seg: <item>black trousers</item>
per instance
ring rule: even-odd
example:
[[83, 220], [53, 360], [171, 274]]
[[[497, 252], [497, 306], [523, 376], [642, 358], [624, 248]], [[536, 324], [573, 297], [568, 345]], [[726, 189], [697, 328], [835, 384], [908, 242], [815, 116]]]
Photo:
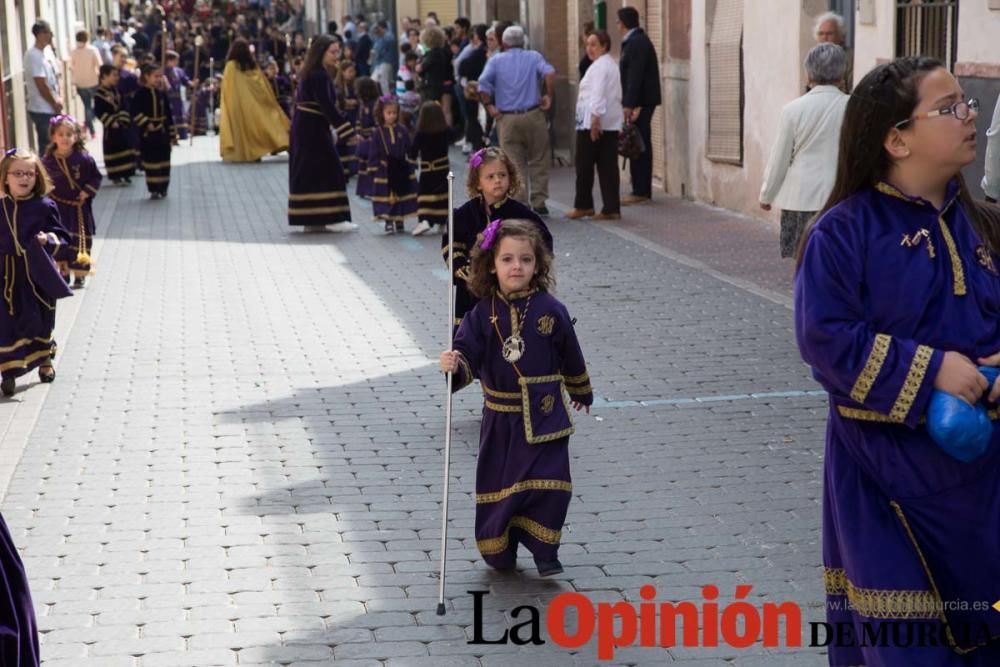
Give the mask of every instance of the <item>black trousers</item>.
[[646, 146], [646, 150], [636, 160], [630, 160], [630, 170], [632, 185], [632, 194], [637, 196], [652, 197], [652, 169], [653, 149], [651, 137], [651, 120], [656, 107], [642, 107], [635, 125]]
[[591, 140], [590, 131], [576, 131], [576, 149], [575, 156], [576, 178], [576, 188], [573, 208], [585, 210], [594, 209], [593, 189], [595, 165], [597, 170], [602, 199], [602, 207], [601, 212], [607, 214], [620, 213], [620, 178], [617, 166], [617, 153], [618, 131], [602, 131], [597, 143]]
[[483, 129], [480, 124], [478, 118], [479, 102], [465, 99], [464, 96], [459, 100], [465, 109], [466, 124], [465, 129], [465, 140], [469, 142], [473, 151], [477, 151], [483, 147]]

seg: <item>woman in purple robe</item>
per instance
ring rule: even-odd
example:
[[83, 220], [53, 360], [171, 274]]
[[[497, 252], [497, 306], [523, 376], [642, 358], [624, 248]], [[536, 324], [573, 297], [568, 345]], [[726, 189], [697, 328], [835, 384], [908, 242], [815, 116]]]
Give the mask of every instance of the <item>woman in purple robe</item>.
[[12, 667], [37, 667], [40, 662], [39, 646], [36, 621], [26, 572], [2, 515], [0, 515], [0, 665]]
[[988, 449], [972, 463], [957, 457], [950, 441], [935, 442], [926, 425], [928, 407], [937, 389], [972, 404], [1000, 397], [976, 366], [1000, 366], [1000, 226], [988, 224], [966, 189], [959, 171], [976, 158], [976, 100], [967, 100], [957, 80], [936, 60], [913, 56], [875, 67], [856, 87], [846, 108], [836, 183], [829, 200], [801, 244], [795, 287], [795, 324], [800, 353], [831, 398], [824, 463], [823, 558], [828, 622], [852, 629], [855, 641], [835, 642], [827, 648], [831, 666], [944, 667], [1000, 665], [1000, 614], [990, 606], [1000, 598], [1000, 431], [995, 428]]
[[384, 233], [393, 234], [404, 231], [404, 219], [417, 212], [417, 182], [412, 163], [407, 156], [411, 143], [408, 129], [398, 122], [399, 104], [394, 96], [386, 95], [379, 99], [376, 109], [376, 117], [379, 122], [369, 142], [367, 165], [372, 177], [371, 197], [374, 220], [384, 220]]
[[94, 159], [86, 150], [84, 140], [77, 121], [70, 116], [60, 115], [50, 121], [50, 144], [43, 159], [43, 163], [53, 187], [48, 195], [58, 206], [63, 227], [69, 232], [70, 244], [60, 247], [54, 256], [61, 270], [67, 277], [72, 273], [75, 288], [82, 288], [92, 268], [91, 251], [96, 227], [92, 209], [92, 201], [101, 185], [102, 177]]
[[16, 378], [38, 367], [40, 382], [47, 383], [55, 380], [55, 372], [52, 363], [56, 348], [53, 334], [57, 299], [73, 295], [52, 258], [60, 247], [69, 242], [69, 235], [62, 225], [57, 205], [45, 195], [51, 188], [44, 166], [39, 158], [29, 151], [10, 149], [0, 162], [0, 244], [0, 258], [4, 263], [3, 286], [0, 310], [0, 393], [8, 397], [14, 395]]
[[335, 65], [339, 56], [340, 43], [327, 36], [321, 35], [313, 40], [300, 73], [290, 137], [288, 221], [290, 225], [303, 227], [305, 231], [349, 231], [357, 228], [352, 222], [344, 175], [330, 127], [336, 130], [338, 137], [349, 137], [354, 128], [337, 111], [336, 94], [327, 70]]
[[563, 572], [558, 556], [561, 534], [572, 492], [568, 448], [569, 436], [575, 431], [569, 405], [589, 411], [593, 396], [585, 361], [567, 308], [548, 291], [553, 287], [552, 258], [535, 223], [526, 220], [493, 221], [479, 237], [473, 256], [470, 282], [473, 292], [483, 297], [461, 324], [451, 351], [441, 353], [442, 371], [456, 373], [453, 389], [457, 391], [480, 377], [485, 400], [477, 465], [475, 534], [479, 550], [487, 564], [498, 569], [514, 569], [519, 544], [524, 544], [532, 554], [541, 577]]

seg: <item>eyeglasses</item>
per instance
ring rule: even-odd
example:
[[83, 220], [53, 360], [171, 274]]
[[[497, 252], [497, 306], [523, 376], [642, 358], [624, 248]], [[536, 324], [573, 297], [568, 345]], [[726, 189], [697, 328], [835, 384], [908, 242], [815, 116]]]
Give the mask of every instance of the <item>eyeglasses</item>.
[[36, 171], [33, 170], [29, 171], [15, 170], [7, 172], [10, 176], [16, 179], [27, 178], [36, 178]]
[[978, 112], [981, 104], [977, 98], [971, 98], [967, 101], [959, 101], [947, 107], [931, 111], [919, 113], [899, 122], [894, 125], [895, 128], [899, 128], [912, 121], [920, 119], [946, 115], [953, 115], [957, 120], [963, 121], [969, 118], [971, 112]]

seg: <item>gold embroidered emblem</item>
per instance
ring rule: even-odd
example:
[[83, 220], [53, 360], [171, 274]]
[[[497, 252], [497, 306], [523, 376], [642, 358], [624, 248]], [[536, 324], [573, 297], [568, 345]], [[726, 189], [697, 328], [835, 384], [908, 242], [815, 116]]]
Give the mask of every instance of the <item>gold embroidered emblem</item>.
[[987, 249], [985, 245], [978, 245], [975, 250], [978, 262], [982, 266], [990, 273], [994, 275], [999, 275], [993, 260], [992, 253]]
[[911, 236], [904, 233], [900, 245], [904, 247], [915, 247], [919, 246], [922, 240], [926, 239], [926, 246], [929, 257], [933, 259], [935, 256], [935, 249], [933, 243], [930, 238], [930, 232], [927, 228], [922, 228]]
[[552, 414], [555, 404], [555, 397], [550, 394], [544, 396], [541, 401], [541, 410], [542, 414], [547, 416]]
[[550, 315], [544, 315], [539, 317], [537, 321], [536, 328], [539, 334], [545, 336], [551, 335], [553, 331], [555, 322], [555, 318]]

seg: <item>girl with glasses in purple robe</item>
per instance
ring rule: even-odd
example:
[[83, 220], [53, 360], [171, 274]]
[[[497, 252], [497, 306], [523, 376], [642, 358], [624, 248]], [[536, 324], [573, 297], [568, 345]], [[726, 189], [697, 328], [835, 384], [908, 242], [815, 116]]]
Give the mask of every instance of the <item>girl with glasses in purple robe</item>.
[[[909, 56], [876, 67], [857, 84], [845, 109], [836, 181], [831, 196], [800, 244], [795, 289], [795, 327], [800, 353], [830, 397], [824, 464], [822, 552], [828, 623], [852, 628], [859, 641], [834, 642], [827, 647], [830, 665], [957, 667], [1000, 664], [1000, 614], [991, 606], [1000, 596], [1000, 430], [994, 425], [984, 450], [968, 455], [954, 439], [932, 437], [935, 402], [941, 397], [971, 405], [984, 402], [982, 416], [995, 419], [1000, 386], [991, 387], [982, 371], [1000, 362], [1000, 228], [969, 194], [960, 171], [976, 158], [976, 101], [967, 99], [958, 81], [938, 60]], [[860, 642], [861, 636], [887, 639]]]

